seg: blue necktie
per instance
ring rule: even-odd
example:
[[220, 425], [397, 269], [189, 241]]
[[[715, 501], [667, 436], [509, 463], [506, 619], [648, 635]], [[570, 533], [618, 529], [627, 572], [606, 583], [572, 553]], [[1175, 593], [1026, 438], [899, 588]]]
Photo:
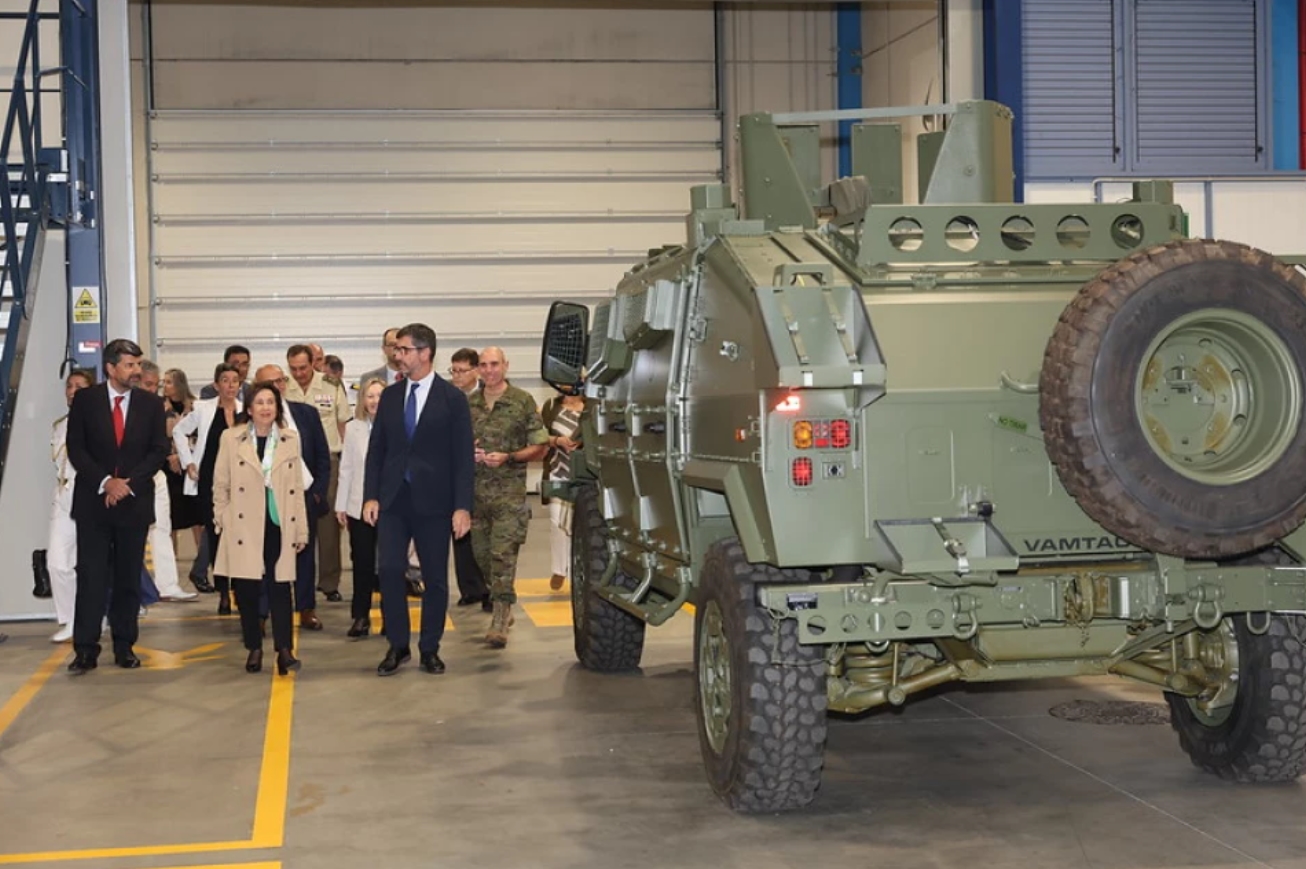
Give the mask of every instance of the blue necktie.
[[417, 406], [417, 391], [420, 387], [420, 383], [414, 382], [411, 386], [407, 399], [405, 409], [405, 426], [408, 439], [412, 440], [417, 424], [418, 415]]

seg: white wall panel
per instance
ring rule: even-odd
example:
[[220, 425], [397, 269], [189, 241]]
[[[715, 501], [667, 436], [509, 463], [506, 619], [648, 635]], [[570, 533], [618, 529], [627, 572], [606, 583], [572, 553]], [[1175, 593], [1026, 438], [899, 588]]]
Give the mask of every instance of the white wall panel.
[[440, 366], [457, 346], [503, 345], [516, 360], [519, 378], [530, 386], [537, 365], [538, 339], [549, 302], [557, 298], [599, 298], [651, 247], [682, 240], [690, 186], [719, 179], [719, 122], [714, 112], [580, 113], [428, 112], [158, 112], [151, 117], [151, 196], [153, 203], [151, 267], [155, 341], [161, 363], [183, 367], [204, 383], [227, 343], [248, 344], [258, 360], [280, 361], [288, 344], [312, 339], [340, 356], [353, 374], [375, 366], [381, 330], [418, 319], [432, 324], [441, 335]]
[[424, 2], [367, 4], [340, 0], [285, 0], [276, 4], [240, 3], [178, 3], [156, 0], [153, 15], [156, 101], [159, 108], [575, 108], [586, 109], [667, 108], [714, 109], [714, 30], [710, 3], [663, 5], [575, 0], [566, 4], [531, 2]]
[[[869, 107], [905, 106], [942, 102], [941, 59], [939, 53], [939, 17], [937, 0], [884, 0], [864, 4], [863, 23], [864, 75], [863, 84], [863, 103]], [[925, 130], [926, 119], [918, 117], [900, 118], [903, 134], [904, 199], [909, 202], [917, 201], [917, 183], [916, 136]]]
[[[731, 6], [723, 16], [724, 79], [723, 110], [729, 129], [733, 131], [739, 116], [750, 113], [828, 110], [836, 108], [834, 4], [807, 3], [803, 4], [742, 4]], [[833, 129], [823, 130], [822, 152], [824, 177], [833, 178], [837, 155]], [[738, 138], [732, 135], [730, 167], [738, 167]], [[737, 175], [731, 182], [738, 187]]]

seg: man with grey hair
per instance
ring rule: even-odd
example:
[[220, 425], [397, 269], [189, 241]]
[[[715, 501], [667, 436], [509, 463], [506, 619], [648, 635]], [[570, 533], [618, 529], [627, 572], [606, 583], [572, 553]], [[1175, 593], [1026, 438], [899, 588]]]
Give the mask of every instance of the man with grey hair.
[[489, 586], [493, 616], [485, 639], [493, 648], [505, 647], [513, 620], [511, 609], [516, 602], [515, 577], [519, 549], [526, 540], [530, 511], [526, 501], [526, 464], [543, 458], [547, 451], [548, 436], [531, 395], [507, 381], [509, 364], [501, 347], [487, 347], [479, 353], [478, 368], [482, 387], [468, 398], [476, 444], [472, 542], [476, 560]]

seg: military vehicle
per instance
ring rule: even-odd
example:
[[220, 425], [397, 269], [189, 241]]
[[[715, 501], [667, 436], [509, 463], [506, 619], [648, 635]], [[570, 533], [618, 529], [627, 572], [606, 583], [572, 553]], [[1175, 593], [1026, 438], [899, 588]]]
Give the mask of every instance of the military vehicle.
[[[572, 583], [576, 656], [587, 669], [614, 672], [638, 667], [646, 629], [693, 605], [696, 717], [708, 782], [729, 807], [748, 813], [808, 805], [820, 785], [829, 713], [863, 713], [951, 683], [1113, 674], [1161, 688], [1182, 748], [1200, 768], [1238, 782], [1294, 780], [1306, 766], [1306, 536], [1300, 527], [1306, 512], [1306, 282], [1295, 263], [1237, 243], [1186, 238], [1186, 217], [1167, 182], [1137, 182], [1129, 202], [1059, 205], [1012, 202], [1011, 111], [982, 100], [939, 107], [743, 117], [739, 124], [742, 208], [724, 185], [693, 188], [685, 242], [656, 251], [626, 274], [612, 298], [594, 307], [555, 302], [546, 327], [541, 370], [552, 384], [584, 383], [583, 450], [574, 453]], [[947, 116], [947, 128], [918, 138], [920, 204], [903, 204], [901, 129], [884, 119], [913, 114]], [[853, 177], [820, 183], [820, 123], [852, 119]]]

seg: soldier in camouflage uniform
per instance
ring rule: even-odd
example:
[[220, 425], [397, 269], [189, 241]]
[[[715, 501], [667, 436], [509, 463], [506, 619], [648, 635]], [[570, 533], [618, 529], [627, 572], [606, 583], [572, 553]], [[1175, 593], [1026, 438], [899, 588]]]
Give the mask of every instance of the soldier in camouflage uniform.
[[483, 388], [468, 398], [476, 446], [472, 542], [477, 562], [488, 582], [494, 610], [486, 639], [495, 648], [505, 647], [512, 620], [511, 608], [516, 599], [514, 584], [518, 552], [526, 538], [530, 509], [526, 502], [526, 464], [544, 457], [548, 438], [532, 396], [507, 381], [508, 363], [501, 348], [489, 347], [481, 352], [478, 369]]

